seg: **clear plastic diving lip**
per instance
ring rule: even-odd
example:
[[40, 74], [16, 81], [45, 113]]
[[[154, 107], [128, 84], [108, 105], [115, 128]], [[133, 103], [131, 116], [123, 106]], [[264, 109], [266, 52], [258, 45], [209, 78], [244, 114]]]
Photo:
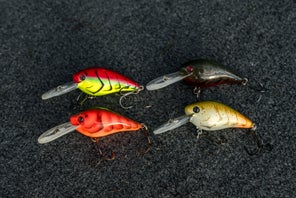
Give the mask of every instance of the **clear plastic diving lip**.
[[57, 86], [57, 87], [52, 89], [48, 91], [42, 95], [42, 99], [44, 100], [54, 97], [65, 94], [66, 93], [70, 92], [76, 89], [77, 89], [77, 84], [73, 82], [70, 82], [66, 83], [62, 85]]
[[181, 126], [189, 122], [190, 120], [190, 116], [184, 115], [179, 117], [178, 117], [174, 119], [169, 120], [168, 122], [162, 125], [153, 131], [154, 134], [159, 134], [164, 133], [168, 131], [172, 130]]
[[48, 130], [41, 135], [39, 136], [38, 141], [39, 144], [44, 144], [52, 141], [58, 138], [76, 130], [77, 126], [74, 126], [69, 122], [62, 124], [54, 127]]
[[160, 89], [176, 82], [180, 81], [189, 76], [193, 74], [194, 73], [190, 73], [184, 76], [181, 75], [180, 72], [174, 72], [176, 73], [167, 74], [163, 76], [157, 78], [149, 82], [146, 86], [147, 90], [155, 90]]

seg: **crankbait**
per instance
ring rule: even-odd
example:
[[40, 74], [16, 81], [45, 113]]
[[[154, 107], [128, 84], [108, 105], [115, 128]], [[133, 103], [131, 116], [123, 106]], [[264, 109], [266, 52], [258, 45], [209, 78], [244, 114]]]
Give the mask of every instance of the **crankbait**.
[[121, 97], [119, 101], [120, 105], [124, 108], [130, 108], [131, 107], [126, 107], [122, 105], [122, 99], [130, 94], [136, 94], [143, 90], [144, 87], [124, 76], [120, 74], [110, 70], [103, 68], [88, 68], [78, 72], [73, 75], [73, 81], [59, 86], [43, 94], [42, 97], [43, 100], [58, 96], [69, 92], [74, 90], [78, 88], [83, 92], [89, 96], [101, 96], [114, 93], [130, 92], [125, 94]]
[[[183, 64], [183, 65], [178, 72], [173, 73], [162, 76], [151, 81], [146, 85], [147, 90], [155, 90], [160, 89], [176, 82], [183, 80], [187, 83], [191, 85], [195, 86], [194, 92], [198, 97], [202, 88], [206, 88], [223, 84], [238, 84], [245, 85], [248, 83], [248, 79], [239, 76], [232, 71], [216, 61], [204, 59], [200, 59], [192, 61]], [[261, 90], [257, 90], [264, 92], [262, 83], [256, 82], [261, 86]], [[257, 88], [251, 87], [253, 89]]]
[[[70, 121], [52, 128], [42, 134], [38, 139], [38, 143], [42, 144], [50, 142], [60, 137], [76, 130], [80, 133], [93, 139], [93, 141], [98, 142], [99, 138], [102, 137], [121, 132], [128, 132], [142, 130], [146, 133], [148, 141], [148, 147], [151, 143], [149, 137], [148, 129], [146, 125], [132, 120], [116, 113], [107, 109], [103, 108], [93, 109], [84, 111], [70, 117]], [[103, 156], [101, 150], [100, 152], [101, 156]], [[112, 158], [114, 160], [114, 154]], [[147, 148], [146, 152], [149, 150]]]
[[185, 108], [185, 115], [169, 121], [158, 128], [152, 133], [156, 134], [160, 134], [172, 130], [185, 124], [189, 122], [195, 125], [198, 131], [197, 139], [202, 134], [202, 130], [209, 131], [214, 131], [229, 128], [244, 128], [252, 130], [252, 135], [256, 143], [257, 147], [257, 151], [253, 152], [246, 151], [251, 155], [255, 154], [261, 151], [264, 146], [263, 142], [260, 137], [256, 132], [256, 125], [248, 118], [232, 108], [221, 103], [216, 102], [212, 101], [204, 101], [188, 105]]

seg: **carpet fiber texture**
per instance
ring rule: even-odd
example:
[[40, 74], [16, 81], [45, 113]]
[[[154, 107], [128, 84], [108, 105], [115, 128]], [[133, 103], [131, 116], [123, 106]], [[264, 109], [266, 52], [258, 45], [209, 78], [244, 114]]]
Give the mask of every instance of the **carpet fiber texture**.
[[[296, 1], [254, 1], [194, 0], [122, 1], [113, 0], [105, 1], [77, 1], [73, 0], [57, 1], [0, 1], [0, 61], [1, 65], [0, 92], [1, 119], [0, 126], [0, 197], [7, 197], [195, 197], [294, 197], [296, 185], [296, 155], [295, 97], [296, 83]], [[89, 100], [81, 107], [73, 109], [73, 105], [80, 92], [77, 90], [62, 96], [42, 101], [41, 96], [44, 92], [61, 84], [71, 81], [73, 73], [85, 68], [99, 66], [114, 70], [144, 85], [151, 80], [164, 74], [176, 72], [183, 62], [201, 58], [206, 58], [218, 61], [248, 78], [255, 86], [258, 79], [269, 90], [263, 93], [251, 89], [246, 86], [226, 85], [203, 90], [199, 100], [213, 100], [222, 102], [236, 109], [254, 121], [258, 126], [258, 132], [264, 141], [273, 145], [273, 151], [250, 157], [244, 150], [244, 146], [253, 147], [254, 143], [246, 129], [228, 129], [206, 133], [197, 141], [195, 126], [189, 123], [166, 134], [153, 135], [153, 129], [170, 119], [183, 115], [185, 106], [196, 101], [196, 96], [192, 93], [193, 87], [180, 82], [157, 91], [143, 91], [138, 95], [129, 97], [125, 102], [135, 104], [131, 110], [122, 109], [118, 103], [119, 95], [110, 95]], [[141, 156], [138, 152], [146, 141], [143, 133], [139, 132], [115, 134], [101, 139], [101, 146], [107, 155], [113, 149], [117, 158], [113, 161], [104, 161], [100, 159], [96, 145], [89, 138], [78, 133], [71, 133], [47, 144], [41, 145], [36, 142], [39, 135], [50, 128], [68, 121], [70, 115], [94, 106], [105, 107], [133, 119], [146, 124], [150, 130], [152, 149], [146, 154]], [[215, 139], [223, 140], [221, 144], [217, 144]]]

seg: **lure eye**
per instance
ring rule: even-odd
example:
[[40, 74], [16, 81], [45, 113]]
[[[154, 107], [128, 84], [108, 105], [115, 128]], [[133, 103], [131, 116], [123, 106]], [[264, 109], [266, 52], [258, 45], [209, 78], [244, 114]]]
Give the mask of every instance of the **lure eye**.
[[80, 123], [84, 122], [84, 118], [81, 116], [78, 117], [78, 122]]
[[186, 67], [186, 70], [189, 72], [193, 72], [193, 67], [190, 65]]
[[81, 81], [85, 80], [86, 78], [86, 76], [84, 74], [79, 77]]
[[194, 106], [196, 107], [193, 107], [193, 112], [195, 113], [199, 113], [200, 111], [199, 107], [198, 106]]

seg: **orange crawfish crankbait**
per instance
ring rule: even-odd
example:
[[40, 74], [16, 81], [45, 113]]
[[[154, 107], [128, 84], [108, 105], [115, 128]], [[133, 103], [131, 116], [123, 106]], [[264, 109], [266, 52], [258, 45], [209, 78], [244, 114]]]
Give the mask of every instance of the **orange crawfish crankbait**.
[[[187, 83], [191, 85], [195, 86], [194, 92], [198, 97], [200, 93], [202, 88], [206, 88], [223, 84], [238, 84], [245, 85], [248, 83], [248, 79], [239, 76], [232, 71], [216, 61], [204, 59], [199, 59], [197, 60], [191, 61], [184, 64], [183, 65], [178, 72], [173, 73], [162, 76], [151, 81], [146, 85], [147, 90], [155, 90], [160, 89], [176, 82], [183, 80]], [[257, 81], [261, 88], [260, 90], [250, 86], [249, 87], [256, 90], [263, 92], [263, 85]]]
[[185, 113], [186, 115], [173, 119], [166, 123], [161, 126], [154, 131], [154, 134], [160, 134], [170, 130], [172, 130], [185, 124], [189, 122], [195, 125], [198, 131], [197, 139], [202, 134], [202, 130], [210, 131], [214, 131], [229, 128], [242, 128], [251, 129], [253, 137], [255, 141], [258, 149], [254, 152], [250, 152], [245, 148], [248, 154], [253, 155], [258, 153], [262, 150], [264, 146], [263, 142], [260, 137], [256, 132], [256, 126], [251, 120], [232, 108], [225, 105], [221, 103], [210, 101], [204, 101], [188, 105], [185, 108]]
[[[128, 132], [142, 130], [146, 133], [148, 141], [148, 148], [146, 152], [148, 151], [151, 143], [149, 137], [148, 129], [146, 125], [132, 120], [116, 113], [107, 109], [103, 108], [99, 108], [97, 109], [87, 110], [75, 115], [70, 117], [70, 122], [65, 123], [52, 128], [42, 134], [38, 139], [38, 143], [42, 144], [50, 142], [62, 136], [71, 132], [75, 131], [75, 130], [86, 136], [91, 137], [93, 141], [98, 142], [99, 138], [120, 132]], [[103, 157], [101, 150], [100, 153]], [[114, 154], [112, 158], [114, 160]]]
[[78, 88], [83, 92], [89, 96], [101, 96], [114, 93], [118, 93], [129, 92], [120, 97], [120, 105], [124, 108], [130, 108], [131, 107], [126, 107], [122, 105], [122, 99], [126, 96], [130, 94], [137, 94], [145, 88], [144, 87], [124, 76], [120, 74], [110, 70], [103, 68], [88, 68], [78, 72], [73, 75], [73, 81], [59, 86], [43, 94], [42, 97], [43, 100], [58, 96], [69, 92], [74, 90]]

